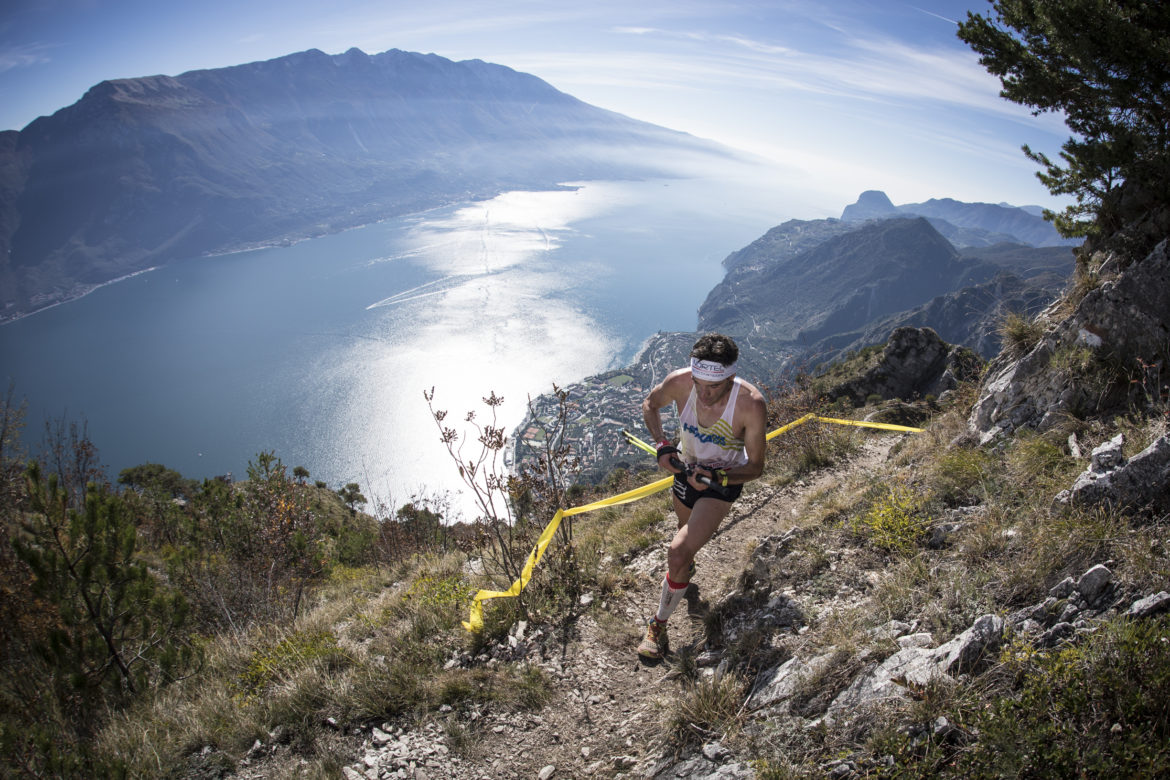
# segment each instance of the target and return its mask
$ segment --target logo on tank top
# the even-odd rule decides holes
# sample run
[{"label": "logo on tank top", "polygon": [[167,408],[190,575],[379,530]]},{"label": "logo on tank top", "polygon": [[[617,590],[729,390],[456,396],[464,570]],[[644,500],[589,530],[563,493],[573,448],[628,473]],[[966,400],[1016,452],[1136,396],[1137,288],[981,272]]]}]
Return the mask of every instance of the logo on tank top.
[{"label": "logo on tank top", "polygon": [[743,448],[743,441],[734,437],[730,425],[726,420],[721,419],[709,428],[703,429],[696,425],[686,422],[682,422],[682,427],[700,443],[713,444],[725,450],[737,450]]}]

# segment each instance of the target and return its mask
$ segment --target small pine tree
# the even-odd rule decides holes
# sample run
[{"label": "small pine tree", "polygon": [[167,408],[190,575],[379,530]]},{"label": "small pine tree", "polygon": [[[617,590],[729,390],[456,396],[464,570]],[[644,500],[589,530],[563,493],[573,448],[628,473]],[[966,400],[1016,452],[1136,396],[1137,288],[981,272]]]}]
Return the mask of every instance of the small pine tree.
[{"label": "small pine tree", "polygon": [[43,641],[41,650],[75,691],[97,695],[104,691],[119,696],[136,694],[149,684],[170,681],[176,672],[192,661],[193,652],[182,633],[188,610],[183,595],[162,585],[136,555],[137,532],[124,500],[107,488],[90,485],[80,510],[70,508],[67,494],[53,473],[44,481],[38,463],[32,462],[26,471],[31,510],[22,524],[22,535],[13,541],[16,552],[34,574],[33,592],[55,606],[60,619]]}]

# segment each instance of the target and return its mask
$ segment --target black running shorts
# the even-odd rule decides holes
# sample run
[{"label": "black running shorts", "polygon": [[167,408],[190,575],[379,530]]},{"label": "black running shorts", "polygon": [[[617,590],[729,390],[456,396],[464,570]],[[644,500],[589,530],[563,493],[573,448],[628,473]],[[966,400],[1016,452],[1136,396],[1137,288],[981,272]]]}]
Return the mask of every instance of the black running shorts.
[{"label": "black running shorts", "polygon": [[725,486],[723,495],[717,491],[709,489],[701,491],[694,489],[687,480],[686,475],[682,473],[676,473],[672,487],[673,495],[686,507],[692,509],[697,501],[702,498],[710,498],[730,503],[735,501],[742,492],[743,486],[738,484]]}]

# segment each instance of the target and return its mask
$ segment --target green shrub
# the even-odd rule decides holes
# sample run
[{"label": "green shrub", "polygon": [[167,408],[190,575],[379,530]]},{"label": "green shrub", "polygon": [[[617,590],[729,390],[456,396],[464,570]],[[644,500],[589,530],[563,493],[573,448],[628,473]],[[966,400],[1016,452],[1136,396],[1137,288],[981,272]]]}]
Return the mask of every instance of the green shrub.
[{"label": "green shrub", "polygon": [[914,549],[927,529],[927,522],[916,502],[916,494],[908,487],[901,485],[893,485],[877,498],[867,511],[854,516],[851,521],[852,531],[869,539],[876,546],[889,552],[908,552]]},{"label": "green shrub", "polygon": [[1015,675],[1014,689],[979,713],[975,723],[980,738],[973,748],[958,755],[956,777],[1155,777],[1170,774],[1170,712],[1165,705],[1170,695],[1170,617],[1144,621],[1115,620],[1080,644],[1051,653],[1035,652],[1025,645],[1009,646],[1002,661]]}]

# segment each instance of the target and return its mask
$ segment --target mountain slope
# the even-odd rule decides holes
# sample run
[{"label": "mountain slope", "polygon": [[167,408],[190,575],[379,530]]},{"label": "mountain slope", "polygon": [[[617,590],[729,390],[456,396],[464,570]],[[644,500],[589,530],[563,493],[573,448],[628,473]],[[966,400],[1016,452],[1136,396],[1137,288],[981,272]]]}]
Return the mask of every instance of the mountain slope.
[{"label": "mountain slope", "polygon": [[985,281],[995,274],[989,263],[962,259],[953,247],[923,218],[886,220],[869,223],[796,254],[779,253],[769,265],[734,269],[709,295],[699,311],[700,330],[718,330],[753,340],[796,342],[807,345],[833,333],[852,330],[876,318],[901,311],[963,286]]},{"label": "mountain slope", "polygon": [[[933,327],[947,342],[969,346],[987,358],[999,351],[998,324],[1007,312],[1034,314],[1058,294],[1073,268],[1073,254],[1068,246],[1030,247],[1011,242],[956,249],[935,226],[992,236],[981,228],[956,228],[936,218],[893,216],[858,221],[830,220],[786,222],[724,260],[729,272],[700,307],[698,331],[726,331],[748,348],[748,361],[770,374],[783,369],[794,356],[803,354],[821,362],[841,353],[885,341],[895,327]],[[886,196],[859,199],[863,208],[879,209]]]},{"label": "mountain slope", "polygon": [[587,105],[532,76],[477,60],[462,62],[394,50],[372,56],[355,49],[334,57],[312,50],[264,62],[167,76],[101,82],[76,103],[0,140],[0,279],[6,318],[76,295],[95,284],[174,259],[281,239],[314,235],[381,218],[517,188],[551,188],[566,180],[663,174],[691,154],[725,154],[721,147]]}]

